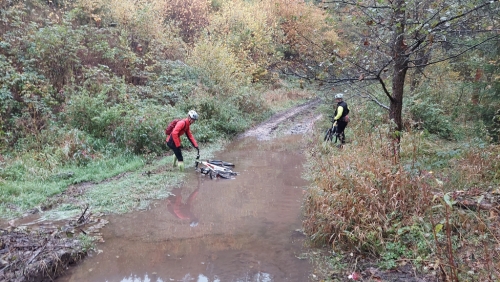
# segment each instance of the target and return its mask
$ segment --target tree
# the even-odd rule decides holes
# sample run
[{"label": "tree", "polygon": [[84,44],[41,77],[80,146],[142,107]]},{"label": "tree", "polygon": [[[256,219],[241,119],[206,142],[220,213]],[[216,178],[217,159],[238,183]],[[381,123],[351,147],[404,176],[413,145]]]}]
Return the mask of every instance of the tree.
[{"label": "tree", "polygon": [[[363,0],[359,1],[343,0],[321,1],[322,8],[329,10],[338,22],[337,29],[353,46],[349,55],[343,56],[336,52],[324,54],[324,61],[302,66],[302,70],[287,71],[287,73],[297,75],[329,85],[360,83],[367,85],[377,83],[385,94],[388,103],[368,93],[368,97],[389,111],[389,118],[395,123],[395,139],[400,142],[400,133],[403,129],[402,111],[408,73],[411,69],[413,75],[411,84],[413,88],[417,87],[425,66],[452,59],[465,54],[487,42],[500,41],[498,28],[500,18],[498,1],[472,0],[459,1],[431,0]],[[472,41],[478,37],[480,41]]]}]

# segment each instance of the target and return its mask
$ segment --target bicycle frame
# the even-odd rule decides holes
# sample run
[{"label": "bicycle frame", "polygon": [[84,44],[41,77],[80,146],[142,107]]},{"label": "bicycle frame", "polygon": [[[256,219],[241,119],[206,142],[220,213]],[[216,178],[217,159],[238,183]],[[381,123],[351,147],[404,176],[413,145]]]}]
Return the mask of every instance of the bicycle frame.
[{"label": "bicycle frame", "polygon": [[[208,174],[209,175],[211,179],[216,178],[222,178],[229,179],[238,174],[238,173],[231,170],[231,169],[224,165],[225,164],[229,164],[227,165],[233,166],[232,164],[220,161],[212,161],[214,162],[222,164],[222,166],[213,164],[212,162],[208,160],[206,161],[202,161],[196,160],[196,170],[203,174],[207,175]],[[202,168],[198,168],[199,164],[203,165],[203,167]]]},{"label": "bicycle frame", "polygon": [[334,122],[332,122],[332,126],[327,130],[324,139],[324,141],[332,141],[333,143],[333,136],[335,136],[335,140],[334,143],[337,143],[338,139],[338,137],[336,133],[337,131],[337,127]]}]

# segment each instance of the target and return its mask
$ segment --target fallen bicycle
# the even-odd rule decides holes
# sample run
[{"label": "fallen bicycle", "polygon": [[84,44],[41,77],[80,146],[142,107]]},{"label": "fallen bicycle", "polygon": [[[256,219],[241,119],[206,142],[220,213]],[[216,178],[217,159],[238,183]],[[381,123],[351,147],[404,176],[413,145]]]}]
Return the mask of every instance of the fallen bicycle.
[{"label": "fallen bicycle", "polygon": [[[215,160],[199,161],[197,158],[196,163],[195,170],[205,175],[209,175],[211,179],[221,178],[226,179],[231,179],[239,173],[233,171],[231,168],[234,167],[234,164],[227,162],[219,160]],[[198,167],[201,163],[202,167]]]}]

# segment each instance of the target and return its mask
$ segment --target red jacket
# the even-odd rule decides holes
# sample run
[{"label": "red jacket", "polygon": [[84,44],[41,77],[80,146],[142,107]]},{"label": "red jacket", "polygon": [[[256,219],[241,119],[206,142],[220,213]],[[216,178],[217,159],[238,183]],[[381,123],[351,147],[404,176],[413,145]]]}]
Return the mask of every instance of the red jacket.
[{"label": "red jacket", "polygon": [[198,147],[197,143],[195,139],[190,130],[190,124],[188,120],[188,118],[186,118],[179,121],[178,121],[171,134],[167,138],[167,143],[172,137],[176,147],[180,147],[181,145],[180,136],[184,135],[185,133],[187,137],[194,147]]},{"label": "red jacket", "polygon": [[194,200],[199,192],[199,187],[190,194],[186,203],[182,203],[182,197],[180,188],[176,188],[172,190],[173,194],[167,198],[167,207],[168,211],[178,218],[181,219],[186,219],[195,220],[196,216],[192,212],[192,205]]}]

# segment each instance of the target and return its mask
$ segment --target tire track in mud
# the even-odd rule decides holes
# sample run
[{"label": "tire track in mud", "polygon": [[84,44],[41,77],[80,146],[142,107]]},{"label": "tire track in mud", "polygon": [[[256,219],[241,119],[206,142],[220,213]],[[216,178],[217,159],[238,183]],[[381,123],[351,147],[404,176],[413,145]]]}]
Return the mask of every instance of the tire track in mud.
[{"label": "tire track in mud", "polygon": [[[289,127],[290,133],[297,134],[302,134],[312,129],[314,123],[322,117],[322,115],[318,114],[311,119],[313,112],[320,103],[321,99],[317,98],[304,104],[297,106],[278,114],[274,115],[268,120],[253,128],[238,136],[237,139],[248,137],[255,137],[259,140],[268,140],[273,138],[273,133],[281,126],[285,126]],[[296,116],[298,120],[295,120]]]}]

